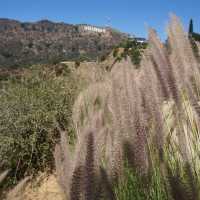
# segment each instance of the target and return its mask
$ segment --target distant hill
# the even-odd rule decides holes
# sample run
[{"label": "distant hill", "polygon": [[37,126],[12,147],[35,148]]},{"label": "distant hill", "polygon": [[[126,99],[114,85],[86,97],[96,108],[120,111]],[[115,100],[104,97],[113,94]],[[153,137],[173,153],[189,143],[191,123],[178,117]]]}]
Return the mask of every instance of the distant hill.
[{"label": "distant hill", "polygon": [[54,62],[64,60],[73,60],[81,58],[91,60],[95,60],[100,57],[110,52],[112,48],[122,42],[128,35],[115,30],[111,28],[104,28],[106,31],[102,33],[101,32],[89,31],[83,29],[84,25],[75,25],[63,23],[56,23],[46,20],[39,21],[34,23],[24,22],[20,22],[15,20],[5,19],[0,19],[0,67],[3,66],[17,67],[17,66],[34,64],[39,63],[43,63]]}]

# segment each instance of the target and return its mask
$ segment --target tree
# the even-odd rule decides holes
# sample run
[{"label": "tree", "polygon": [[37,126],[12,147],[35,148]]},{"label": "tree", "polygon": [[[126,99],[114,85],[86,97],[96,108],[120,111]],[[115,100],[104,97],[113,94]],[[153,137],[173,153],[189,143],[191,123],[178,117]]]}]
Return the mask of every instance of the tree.
[{"label": "tree", "polygon": [[189,34],[193,34],[193,21],[194,20],[190,19],[189,28]]}]

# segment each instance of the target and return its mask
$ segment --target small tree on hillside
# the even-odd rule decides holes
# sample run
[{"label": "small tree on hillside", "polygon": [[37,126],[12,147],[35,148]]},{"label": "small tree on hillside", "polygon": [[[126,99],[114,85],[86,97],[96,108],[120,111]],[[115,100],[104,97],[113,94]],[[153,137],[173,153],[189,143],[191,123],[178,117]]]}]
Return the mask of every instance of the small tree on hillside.
[{"label": "small tree on hillside", "polygon": [[189,35],[192,35],[193,33],[193,21],[194,20],[190,19],[189,28]]}]

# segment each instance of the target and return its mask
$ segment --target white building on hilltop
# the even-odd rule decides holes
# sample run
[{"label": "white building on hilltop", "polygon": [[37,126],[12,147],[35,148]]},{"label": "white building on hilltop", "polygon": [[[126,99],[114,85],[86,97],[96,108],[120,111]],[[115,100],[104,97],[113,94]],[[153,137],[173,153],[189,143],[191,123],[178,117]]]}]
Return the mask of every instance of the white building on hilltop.
[{"label": "white building on hilltop", "polygon": [[106,28],[94,26],[88,25],[82,24],[84,25],[79,25],[79,28],[81,31],[88,32],[102,33],[106,33]]}]

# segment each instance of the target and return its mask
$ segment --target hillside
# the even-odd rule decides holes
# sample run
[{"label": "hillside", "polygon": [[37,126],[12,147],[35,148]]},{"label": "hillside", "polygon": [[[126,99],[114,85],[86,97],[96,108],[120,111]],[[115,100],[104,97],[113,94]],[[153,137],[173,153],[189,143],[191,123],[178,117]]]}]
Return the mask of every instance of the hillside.
[{"label": "hillside", "polygon": [[94,60],[110,52],[114,46],[122,42],[127,36],[127,35],[110,28],[106,28],[106,33],[91,32],[93,31],[84,32],[81,28],[80,30],[81,25],[76,25],[61,23],[55,23],[47,20],[43,20],[38,22],[32,23],[20,22],[15,20],[5,19],[0,19],[0,66],[10,66],[15,67],[23,65],[28,65],[38,63],[45,63],[54,62],[62,60],[72,60],[80,58],[86,58],[89,60]]}]

